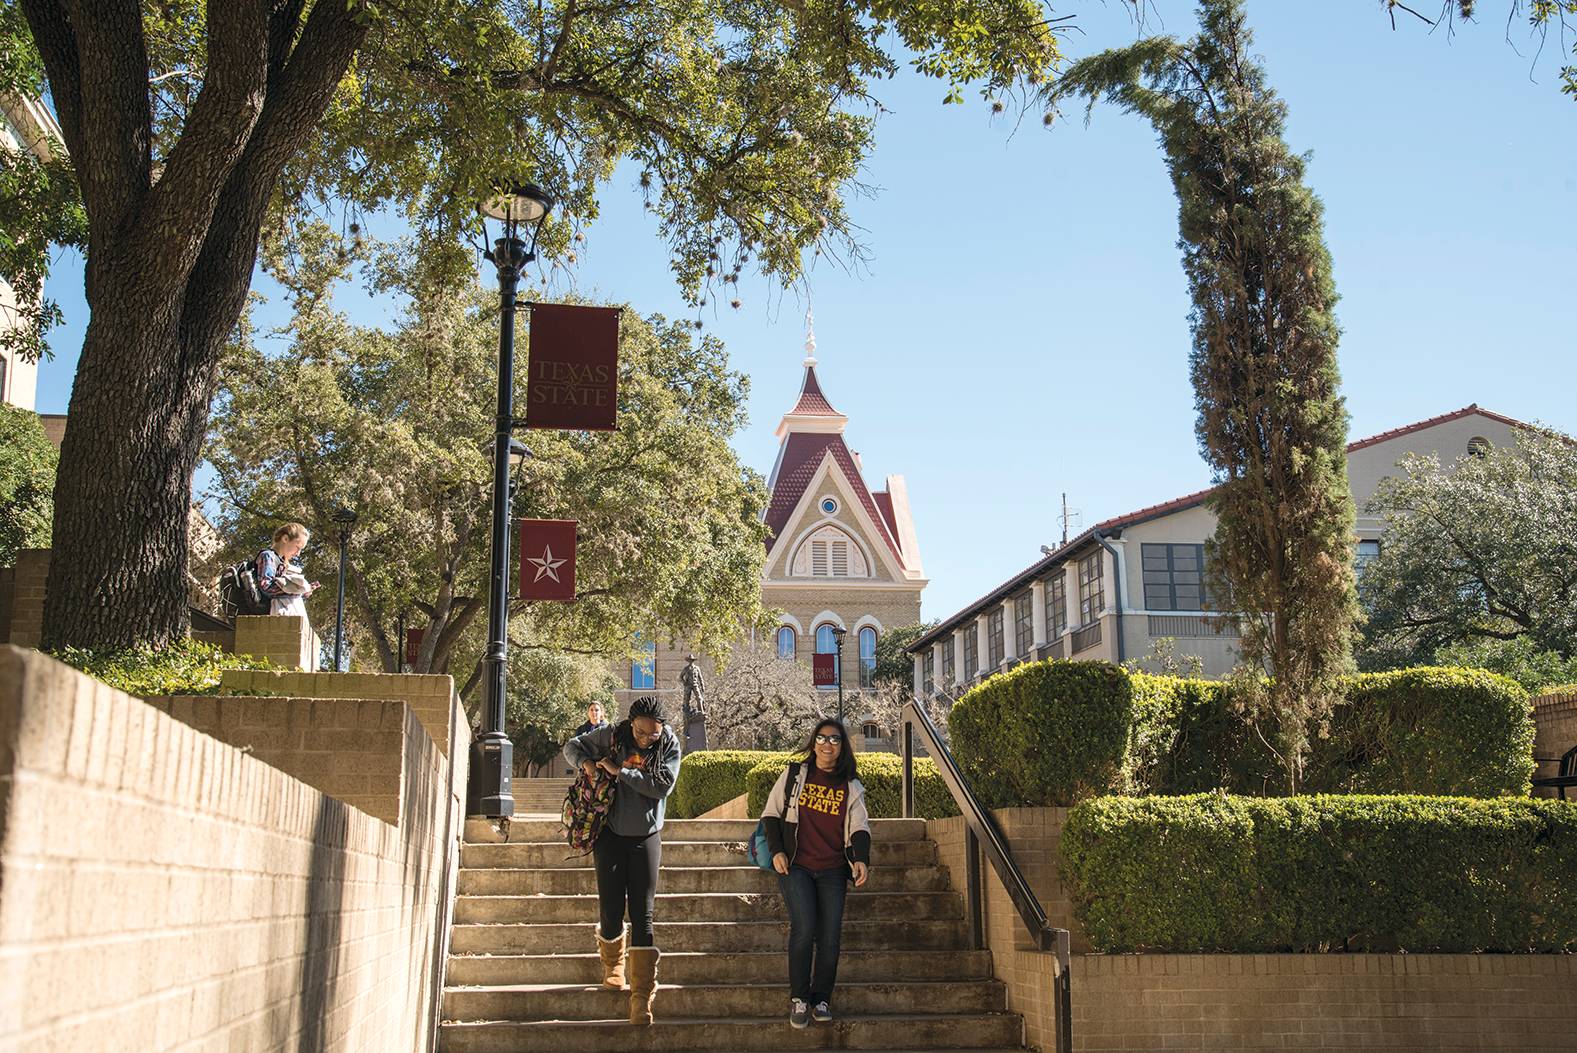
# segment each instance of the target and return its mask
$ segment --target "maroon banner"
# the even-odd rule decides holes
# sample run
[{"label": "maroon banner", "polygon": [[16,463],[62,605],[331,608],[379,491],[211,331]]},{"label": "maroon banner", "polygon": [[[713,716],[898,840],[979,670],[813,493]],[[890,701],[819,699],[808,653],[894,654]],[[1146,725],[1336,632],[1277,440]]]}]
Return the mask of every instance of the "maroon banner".
[{"label": "maroon banner", "polygon": [[406,665],[415,665],[425,634],[426,629],[417,627],[408,627],[406,631],[405,650]]},{"label": "maroon banner", "polygon": [[520,555],[520,597],[525,600],[570,601],[575,600],[576,521],[527,519],[520,521],[519,545]]},{"label": "maroon banner", "polygon": [[813,658],[813,685],[817,687],[832,687],[837,685],[836,653],[814,653]]},{"label": "maroon banner", "polygon": [[619,308],[539,303],[531,308],[525,419],[528,429],[615,430],[616,424],[618,335]]}]

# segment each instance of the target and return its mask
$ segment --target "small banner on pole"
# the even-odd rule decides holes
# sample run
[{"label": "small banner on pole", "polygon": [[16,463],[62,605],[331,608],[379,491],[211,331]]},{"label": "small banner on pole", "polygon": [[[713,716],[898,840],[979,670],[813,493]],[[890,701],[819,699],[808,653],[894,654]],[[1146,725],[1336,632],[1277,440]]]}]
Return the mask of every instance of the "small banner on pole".
[{"label": "small banner on pole", "polygon": [[519,525],[520,577],[520,597],[525,600],[573,602],[576,592],[576,521],[523,519]]},{"label": "small banner on pole", "polygon": [[537,303],[531,307],[525,422],[528,429],[614,430],[616,426],[618,334],[619,308]]},{"label": "small banner on pole", "polygon": [[837,686],[836,653],[814,653],[813,658],[813,685],[817,687],[832,687]]},{"label": "small banner on pole", "polygon": [[412,665],[416,663],[425,634],[426,629],[417,627],[408,627],[406,631],[405,650],[405,660],[407,665]]}]

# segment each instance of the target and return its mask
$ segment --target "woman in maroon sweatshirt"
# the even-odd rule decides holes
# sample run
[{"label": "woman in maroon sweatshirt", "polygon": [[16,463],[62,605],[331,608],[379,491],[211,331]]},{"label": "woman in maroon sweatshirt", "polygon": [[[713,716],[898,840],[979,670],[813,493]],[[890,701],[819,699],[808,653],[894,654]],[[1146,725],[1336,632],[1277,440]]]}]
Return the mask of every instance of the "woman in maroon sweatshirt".
[{"label": "woman in maroon sweatshirt", "polygon": [[794,1028],[805,1028],[812,1017],[821,1023],[833,1020],[830,1004],[839,960],[842,918],[849,880],[859,887],[867,881],[870,853],[870,835],[864,788],[857,777],[853,748],[842,722],[826,718],[817,725],[805,745],[805,761],[790,765],[774,784],[763,813],[763,827],[791,920],[788,947],[791,1005],[789,1021]]}]

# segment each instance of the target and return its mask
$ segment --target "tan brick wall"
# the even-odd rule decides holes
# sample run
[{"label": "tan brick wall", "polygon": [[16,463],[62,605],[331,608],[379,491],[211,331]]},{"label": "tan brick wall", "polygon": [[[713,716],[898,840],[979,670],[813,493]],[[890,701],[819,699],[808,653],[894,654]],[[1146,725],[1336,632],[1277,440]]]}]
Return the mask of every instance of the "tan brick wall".
[{"label": "tan brick wall", "polygon": [[[1024,808],[993,813],[1019,867],[1054,925],[1070,929],[1074,950],[1071,973],[1072,1026],[1076,1051],[1256,1051],[1334,1048],[1392,1053],[1446,1048],[1533,1051],[1577,1050],[1577,956],[1555,955],[1091,955],[1057,868],[1056,848],[1069,810]],[[1054,956],[1031,949],[1024,925],[989,864],[983,860],[985,939],[997,978],[1007,985],[1010,1010],[1024,1015],[1027,1043],[1044,1051],[1055,1049]],[[956,818],[927,823],[954,888],[964,888],[964,823]]]},{"label": "tan brick wall", "polygon": [[463,806],[464,763],[447,764],[414,718],[405,715],[398,824],[372,818],[233,747],[34,652],[0,646],[0,1051],[99,1050],[425,1051],[432,1049]]},{"label": "tan brick wall", "polygon": [[9,638],[14,587],[15,567],[0,567],[0,643],[8,642]]},{"label": "tan brick wall", "polygon": [[18,553],[14,573],[8,637],[0,636],[0,643],[9,642],[20,647],[37,647],[41,639],[45,586],[48,573],[50,549],[23,550]]},{"label": "tan brick wall", "polygon": [[242,615],[235,619],[235,653],[263,658],[286,670],[311,671],[318,669],[320,643],[307,618],[293,615]]},{"label": "tan brick wall", "polygon": [[396,825],[400,820],[405,750],[410,740],[404,721],[416,719],[404,702],[342,699],[183,696],[148,698],[148,704],[192,727],[370,815]]},{"label": "tan brick wall", "polygon": [[[453,680],[448,675],[366,673],[288,672],[254,670],[224,670],[221,674],[221,691],[243,695],[251,693],[302,698],[327,699],[401,700],[408,705],[443,755],[449,754]],[[462,716],[457,728],[467,727]],[[470,742],[468,730],[464,741]]]},{"label": "tan brick wall", "polygon": [[1407,1053],[1447,1049],[1552,1053],[1577,1049],[1577,961],[1570,955],[1288,954],[1278,955],[1084,955],[1073,957],[1072,990],[1074,1049],[1080,1051],[1269,1051],[1323,1049]]},{"label": "tan brick wall", "polygon": [[[1534,755],[1538,762],[1537,776],[1552,776],[1558,774],[1559,758],[1567,751],[1577,745],[1577,691],[1539,696],[1534,699],[1535,740]],[[1547,788],[1536,788],[1534,796],[1558,797],[1558,790]],[[1568,798],[1574,794],[1568,789]]]}]

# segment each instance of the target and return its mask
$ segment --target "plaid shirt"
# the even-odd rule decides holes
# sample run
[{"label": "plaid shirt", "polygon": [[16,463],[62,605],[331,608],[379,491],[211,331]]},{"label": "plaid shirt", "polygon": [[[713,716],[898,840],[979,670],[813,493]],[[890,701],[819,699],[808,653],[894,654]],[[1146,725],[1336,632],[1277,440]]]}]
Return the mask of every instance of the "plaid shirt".
[{"label": "plaid shirt", "polygon": [[[285,560],[270,547],[263,550],[258,556],[256,562],[256,574],[260,592],[270,599],[287,595],[280,579],[286,568]],[[289,561],[293,567],[300,568],[300,561],[298,556]]]}]

